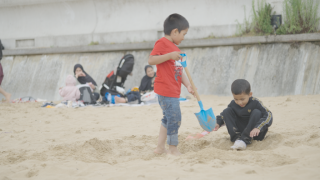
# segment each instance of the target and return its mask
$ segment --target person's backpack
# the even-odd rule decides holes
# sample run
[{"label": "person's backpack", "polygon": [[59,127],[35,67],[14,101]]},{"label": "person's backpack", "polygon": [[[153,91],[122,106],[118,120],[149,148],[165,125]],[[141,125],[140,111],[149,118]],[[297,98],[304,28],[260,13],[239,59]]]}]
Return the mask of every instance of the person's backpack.
[{"label": "person's backpack", "polygon": [[80,86],[82,85],[78,86],[80,93],[80,97],[79,101],[83,101],[84,104],[96,104],[96,101],[90,87],[86,85]]}]

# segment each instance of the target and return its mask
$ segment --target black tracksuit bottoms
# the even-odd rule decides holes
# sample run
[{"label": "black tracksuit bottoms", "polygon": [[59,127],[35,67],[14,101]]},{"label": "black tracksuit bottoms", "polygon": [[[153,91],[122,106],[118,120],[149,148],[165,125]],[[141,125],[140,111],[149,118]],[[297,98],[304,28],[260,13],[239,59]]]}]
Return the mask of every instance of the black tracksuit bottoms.
[{"label": "black tracksuit bottoms", "polygon": [[[223,118],[225,123],[227,127],[228,132],[230,136],[230,139],[233,143],[237,140],[242,140],[247,144],[251,144],[252,138],[250,137],[250,133],[255,127],[262,116],[261,110],[255,109],[252,111],[250,116],[249,119],[240,118],[234,113],[233,109],[229,107],[224,110],[222,114],[223,114]],[[253,140],[257,140],[262,141],[264,138],[268,130],[268,128],[264,129],[266,130],[260,131],[259,135],[253,138]]]}]

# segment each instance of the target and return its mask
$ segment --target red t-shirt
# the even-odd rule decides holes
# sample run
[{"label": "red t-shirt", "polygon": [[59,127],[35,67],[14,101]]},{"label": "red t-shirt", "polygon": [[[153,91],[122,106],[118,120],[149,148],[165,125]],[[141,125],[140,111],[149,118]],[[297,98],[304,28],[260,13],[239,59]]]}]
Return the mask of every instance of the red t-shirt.
[{"label": "red t-shirt", "polygon": [[[154,89],[155,93],[156,93],[163,96],[170,97],[179,98],[180,96],[181,91],[181,87],[183,68],[180,63],[178,63],[174,60],[170,59],[160,64],[157,64],[157,70],[156,77],[154,83]],[[162,55],[170,53],[176,51],[180,51],[180,50],[174,43],[167,39],[168,38],[163,37],[156,42],[152,51],[150,55]]]}]

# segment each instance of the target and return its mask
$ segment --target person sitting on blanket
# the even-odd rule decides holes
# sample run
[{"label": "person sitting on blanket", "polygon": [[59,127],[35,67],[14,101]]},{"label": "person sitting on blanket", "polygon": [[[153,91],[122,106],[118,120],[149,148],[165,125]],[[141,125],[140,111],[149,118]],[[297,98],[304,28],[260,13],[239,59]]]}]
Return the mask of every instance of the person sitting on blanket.
[{"label": "person sitting on blanket", "polygon": [[63,100],[66,101],[75,101],[79,99],[80,99],[80,92],[78,88],[76,86],[76,80],[72,75],[68,75],[66,79],[66,86],[62,88],[60,88],[59,93],[62,98],[63,96]]},{"label": "person sitting on blanket", "polygon": [[135,87],[130,90],[132,91],[129,91],[126,95],[126,97],[120,97],[116,96],[114,97],[116,105],[118,103],[124,103],[135,104],[139,104],[141,103],[139,89],[138,87]]},{"label": "person sitting on blanket", "polygon": [[146,75],[142,78],[141,83],[139,88],[140,92],[141,95],[146,94],[144,93],[150,92],[154,90],[154,82],[156,75],[156,73],[154,71],[152,66],[150,65],[146,65],[145,67],[145,71]]},{"label": "person sitting on blanket", "polygon": [[74,67],[74,73],[75,77],[81,85],[82,84],[88,84],[91,88],[93,91],[94,96],[97,101],[100,97],[99,93],[95,92],[97,89],[97,84],[93,78],[87,73],[84,70],[81,64],[76,64]]}]

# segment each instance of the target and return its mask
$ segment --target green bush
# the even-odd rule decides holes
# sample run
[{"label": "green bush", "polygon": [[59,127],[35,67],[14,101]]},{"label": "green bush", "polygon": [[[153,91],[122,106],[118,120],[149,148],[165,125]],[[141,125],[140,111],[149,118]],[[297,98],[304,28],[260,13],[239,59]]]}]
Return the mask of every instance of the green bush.
[{"label": "green bush", "polygon": [[255,0],[253,0],[252,3],[252,10],[253,14],[252,25],[252,31],[257,34],[270,34],[273,32],[273,28],[271,24],[271,15],[273,8],[270,4],[265,2],[265,0],[258,1],[257,6],[257,11],[255,5]]},{"label": "green bush", "polygon": [[249,18],[246,17],[246,10],[244,6],[244,10],[245,16],[244,22],[245,23],[241,24],[237,21],[236,20],[237,23],[236,36],[241,36],[245,34],[260,34],[258,35],[265,34],[270,34],[273,32],[273,28],[271,25],[271,16],[273,8],[271,5],[264,0],[256,0],[257,2],[257,8],[255,5],[255,0],[252,0],[252,17],[251,24]]},{"label": "green bush", "polygon": [[316,32],[319,25],[320,18],[318,16],[318,12],[317,12],[319,5],[319,0],[285,0],[283,3],[283,17],[284,21],[283,23],[277,31],[277,34],[288,34],[307,33]]}]

